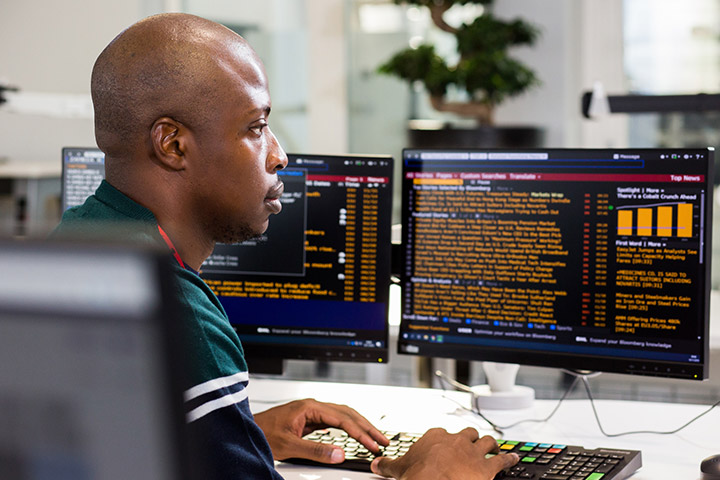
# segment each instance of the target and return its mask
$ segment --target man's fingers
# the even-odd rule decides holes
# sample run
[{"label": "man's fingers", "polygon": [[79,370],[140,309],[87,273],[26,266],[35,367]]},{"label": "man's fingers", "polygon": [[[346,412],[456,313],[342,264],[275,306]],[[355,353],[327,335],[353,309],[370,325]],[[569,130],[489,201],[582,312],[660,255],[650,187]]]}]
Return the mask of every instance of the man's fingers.
[{"label": "man's fingers", "polygon": [[390,443],[387,438],[363,416],[355,410],[347,406],[329,403],[324,403],[313,400],[304,400],[303,402],[310,407],[307,413],[307,423],[316,426],[328,427],[327,426],[339,428],[345,431],[375,454],[379,451],[378,445],[386,446]]},{"label": "man's fingers", "polygon": [[386,477],[393,477],[397,476],[393,473],[393,466],[397,461],[386,457],[376,457],[371,464],[371,470],[374,474]]},{"label": "man's fingers", "polygon": [[499,454],[492,457],[487,460],[493,467],[493,471],[499,471],[513,466],[518,463],[519,459],[518,455],[514,453],[509,453],[505,454]]},{"label": "man's fingers", "polygon": [[379,444],[384,446],[389,444],[389,442],[381,433],[382,443],[373,438],[370,433],[360,428],[353,424],[342,424],[338,427],[348,433],[351,437],[355,439],[372,452],[376,454],[380,451]]},{"label": "man's fingers", "polygon": [[515,453],[496,455],[485,459],[486,453],[498,451],[497,442],[490,435],[479,438],[476,429],[469,428],[455,434],[449,434],[442,429],[431,429],[402,457],[395,459],[384,457],[378,457],[371,464],[372,472],[381,476],[397,478],[427,479],[440,478],[493,478],[496,473],[513,466],[520,460]]},{"label": "man's fingers", "polygon": [[346,431],[350,435],[361,443],[367,448],[374,452],[378,451],[378,445],[386,446],[390,443],[387,438],[363,416],[356,411],[346,406],[335,406],[342,411],[343,418],[340,421],[339,427]]},{"label": "man's fingers", "polygon": [[479,435],[476,429],[471,427],[468,427],[457,433],[461,436],[465,438],[466,438],[472,442],[474,442],[478,439]]},{"label": "man's fingers", "polygon": [[293,457],[303,458],[323,463],[334,464],[343,462],[345,458],[344,452],[342,448],[318,442],[297,438],[291,443],[295,443],[292,446],[288,445],[287,450],[293,452]]},{"label": "man's fingers", "polygon": [[486,435],[474,441],[476,445],[485,453],[498,452],[498,445],[496,440],[492,436]]}]

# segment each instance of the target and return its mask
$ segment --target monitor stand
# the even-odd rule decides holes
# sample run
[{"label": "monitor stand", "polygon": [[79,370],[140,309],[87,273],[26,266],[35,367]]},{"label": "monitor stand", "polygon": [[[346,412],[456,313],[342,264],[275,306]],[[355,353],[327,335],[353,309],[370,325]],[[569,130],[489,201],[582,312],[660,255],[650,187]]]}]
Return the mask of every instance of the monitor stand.
[{"label": "monitor stand", "polygon": [[483,362],[483,368],[488,384],[469,387],[472,398],[472,405],[476,410],[493,409],[510,410],[528,408],[532,406],[535,396],[531,387],[515,385],[516,376],[519,368],[519,364],[509,364],[490,362]]}]

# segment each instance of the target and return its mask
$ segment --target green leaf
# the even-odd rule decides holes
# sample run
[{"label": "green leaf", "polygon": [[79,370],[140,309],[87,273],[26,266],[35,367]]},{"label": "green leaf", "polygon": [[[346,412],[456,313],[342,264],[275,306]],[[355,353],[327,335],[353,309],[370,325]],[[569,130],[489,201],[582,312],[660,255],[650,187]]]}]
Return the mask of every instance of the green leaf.
[{"label": "green leaf", "polygon": [[[510,48],[523,45],[532,46],[540,35],[538,28],[520,19],[504,21],[487,11],[470,23],[461,25],[456,34],[458,51],[461,59],[456,66],[448,66],[445,60],[436,53],[433,45],[423,45],[416,49],[404,49],[378,68],[378,72],[393,75],[412,83],[420,80],[432,96],[444,96],[450,84],[466,91],[472,100],[493,107],[509,97],[518,95],[540,83],[534,72],[527,66],[509,56],[508,52]],[[409,4],[421,6],[451,6],[457,4],[474,4],[491,5],[493,0],[394,0],[398,4]]]},{"label": "green leaf", "polygon": [[408,48],[395,55],[387,62],[379,67],[378,71],[381,73],[395,75],[409,82],[422,81],[426,89],[433,95],[444,95],[448,85],[453,82],[455,75],[450,70],[444,60],[436,54],[433,45],[422,45],[415,49]]}]

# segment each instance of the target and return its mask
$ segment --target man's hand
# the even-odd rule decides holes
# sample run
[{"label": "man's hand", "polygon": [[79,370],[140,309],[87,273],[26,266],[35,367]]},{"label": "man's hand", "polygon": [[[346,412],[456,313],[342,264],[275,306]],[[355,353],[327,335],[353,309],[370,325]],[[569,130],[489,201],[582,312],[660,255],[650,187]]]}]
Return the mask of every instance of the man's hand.
[{"label": "man's hand", "polygon": [[254,415],[256,423],[264,432],[276,460],[291,458],[302,458],[327,463],[341,463],[344,459],[344,451],[339,447],[301,439],[301,437],[319,428],[336,427],[342,429],[374,453],[379,453],[378,444],[385,446],[389,443],[388,439],[367,420],[356,411],[346,406],[320,402],[310,399],[305,399],[272,408]]},{"label": "man's hand", "polygon": [[372,471],[376,474],[401,480],[434,480],[438,479],[453,480],[491,480],[499,471],[518,463],[518,457],[515,453],[497,455],[488,459],[484,458],[487,453],[499,451],[497,443],[490,435],[479,438],[478,432],[472,428],[467,428],[456,434],[449,434],[443,429],[431,429],[409,449],[406,454],[395,460],[383,457],[376,458],[371,465]]}]

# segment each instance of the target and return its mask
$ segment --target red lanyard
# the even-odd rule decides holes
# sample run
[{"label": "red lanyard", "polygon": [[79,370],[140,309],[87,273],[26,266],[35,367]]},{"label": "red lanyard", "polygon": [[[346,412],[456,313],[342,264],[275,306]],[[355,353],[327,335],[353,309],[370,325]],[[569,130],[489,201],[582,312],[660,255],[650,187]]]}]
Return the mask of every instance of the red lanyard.
[{"label": "red lanyard", "polygon": [[174,245],[168,236],[162,228],[158,224],[158,229],[160,234],[171,251],[174,257],[182,268],[186,268]]}]

